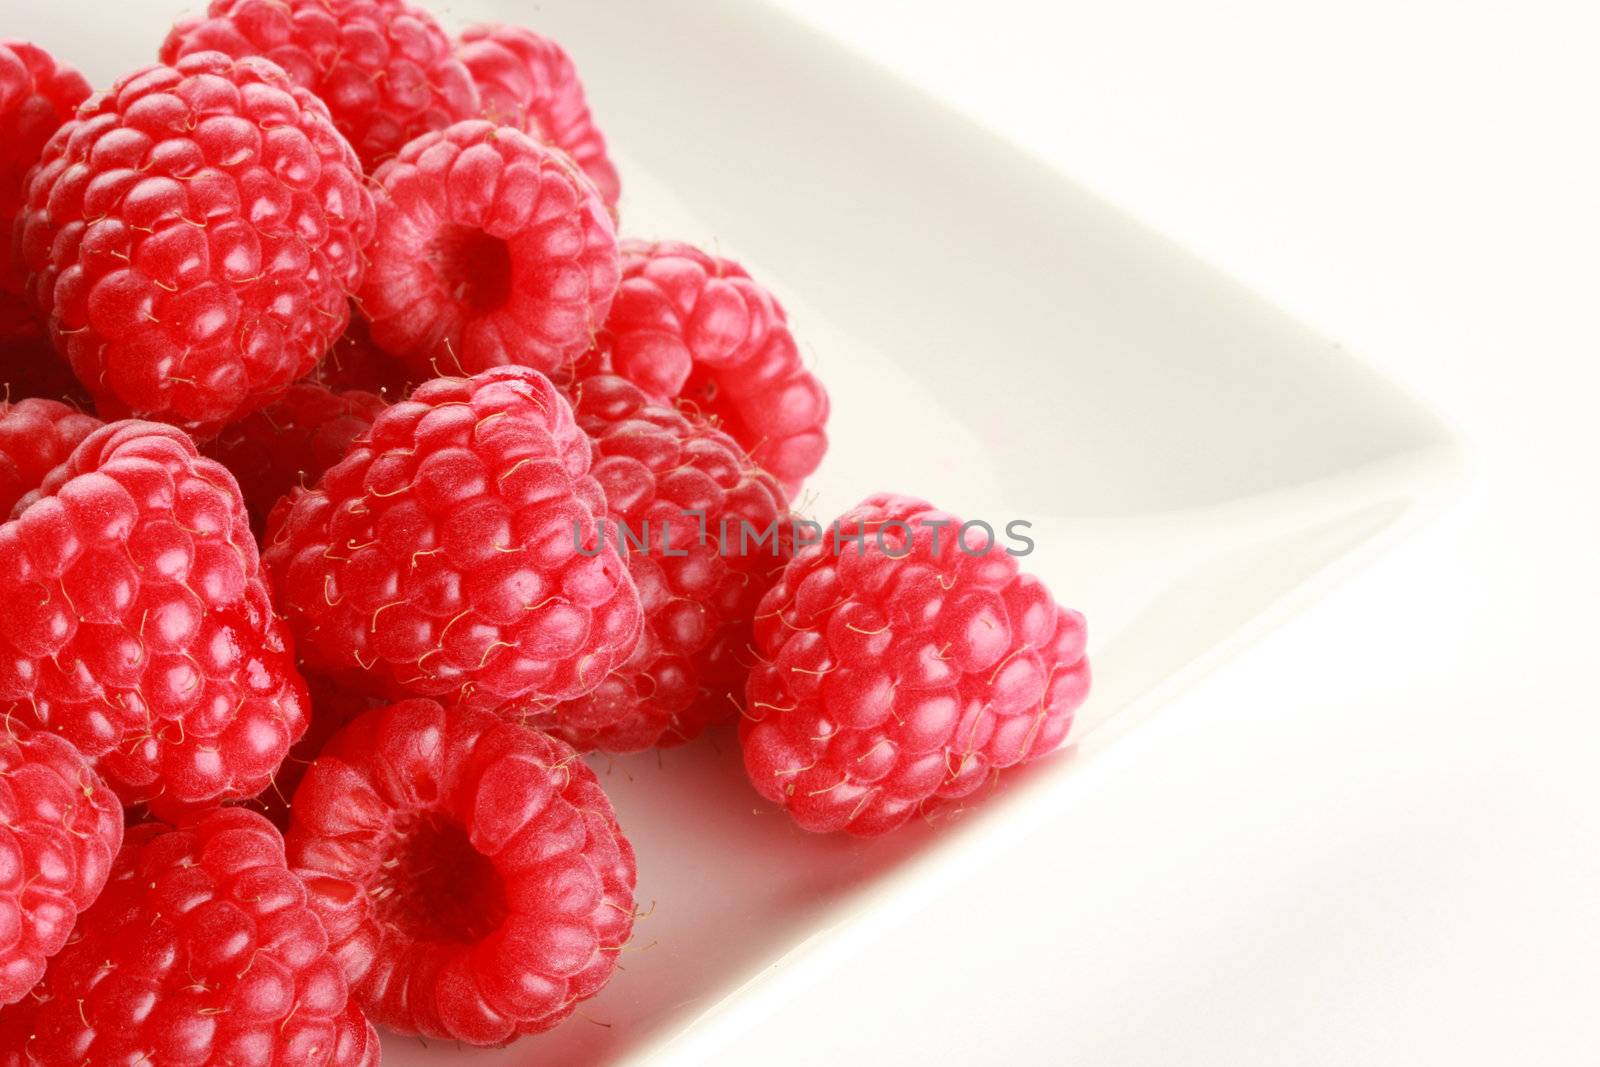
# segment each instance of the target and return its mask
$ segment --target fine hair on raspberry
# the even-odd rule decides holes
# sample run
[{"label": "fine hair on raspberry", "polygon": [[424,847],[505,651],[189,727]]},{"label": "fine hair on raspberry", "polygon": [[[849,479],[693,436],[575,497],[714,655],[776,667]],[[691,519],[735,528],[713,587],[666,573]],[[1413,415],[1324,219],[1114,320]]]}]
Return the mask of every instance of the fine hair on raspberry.
[{"label": "fine hair on raspberry", "polygon": [[167,425],[124,420],[96,429],[17,506],[16,517],[0,530],[0,699],[11,714],[65,737],[83,751],[126,800],[186,804],[251,796],[266,786],[290,746],[306,729],[305,690],[287,633],[273,609],[237,485],[223,466],[198,455],[188,435]]},{"label": "fine hair on raspberry", "polygon": [[336,391],[360,391],[378,395],[390,402],[402,399],[418,381],[433,374],[420,375],[413,373],[407,365],[381,349],[372,341],[365,320],[359,315],[354,315],[344,334],[337,340],[313,373],[315,380]]},{"label": "fine hair on raspberry", "polygon": [[999,770],[1048,754],[1061,744],[1090,686],[1083,616],[1058,605],[1038,579],[1019,572],[1016,559],[991,538],[961,533],[962,520],[913,498],[879,493],[839,518],[822,541],[799,550],[759,606],[755,622],[757,663],[750,675],[741,739],[748,776],[761,796],[782,806],[804,829],[874,836],[971,795]]},{"label": "fine hair on raspberry", "polygon": [[116,797],[77,750],[60,737],[30,730],[9,719],[0,735],[0,1007],[20,1001],[43,976],[47,961],[65,946],[79,915],[98,898],[123,838],[123,810]]},{"label": "fine hair on raspberry", "polygon": [[633,925],[635,857],[593,772],[563,742],[492,715],[418,699],[365,713],[333,738],[305,775],[294,797],[287,844],[291,863],[306,874],[312,902],[323,919],[356,998],[373,1022],[399,1032],[490,1047],[552,1028],[608,982]]},{"label": "fine hair on raspberry", "polygon": [[373,220],[372,198],[354,153],[330,121],[325,105],[268,60],[202,52],[131,73],[84,104],[51,138],[30,178],[16,230],[20,263],[55,343],[91,394],[101,415],[161,418],[201,435],[269,400],[313,367],[349,321],[349,295],[360,287]]},{"label": "fine hair on raspberry", "polygon": [[575,424],[570,404],[541,373],[522,367],[502,367],[468,378],[434,378],[379,414],[346,455],[309,490],[287,497],[270,519],[264,557],[307,666],[353,688],[387,696],[436,696],[493,709],[551,703],[590,691],[633,652],[642,625],[638,594],[614,543],[602,543],[605,497],[590,472],[591,442]]},{"label": "fine hair on raspberry", "polygon": [[589,349],[609,310],[620,277],[617,238],[605,201],[567,156],[513,127],[471,120],[416,139],[372,175],[377,191],[377,227],[360,304],[375,344],[409,364],[418,375],[473,373],[498,365],[518,364],[553,373],[568,366]]},{"label": "fine hair on raspberry", "polygon": [[301,879],[285,865],[282,836],[262,816],[242,809],[224,807],[177,828],[150,822],[130,828],[100,899],[82,915],[71,941],[52,961],[42,982],[18,1004],[0,1013],[0,1067],[82,1067],[87,1064],[303,1067],[376,1067],[380,1055],[376,1031],[350,999],[348,985]]}]

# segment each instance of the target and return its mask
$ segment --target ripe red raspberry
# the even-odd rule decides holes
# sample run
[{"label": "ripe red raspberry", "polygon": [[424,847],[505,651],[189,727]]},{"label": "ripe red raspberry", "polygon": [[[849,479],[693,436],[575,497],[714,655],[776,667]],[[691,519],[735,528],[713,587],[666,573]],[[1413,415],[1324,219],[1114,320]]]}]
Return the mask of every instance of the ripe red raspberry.
[{"label": "ripe red raspberry", "polygon": [[47,959],[62,950],[80,914],[100,895],[124,835],[121,803],[71,744],[50,734],[32,733],[13,723],[0,734],[0,1006],[21,1000],[44,974]]},{"label": "ripe red raspberry", "polygon": [[487,24],[470,28],[461,34],[459,54],[479,88],[484,115],[492,121],[515,126],[542,141],[561,149],[584,170],[609,206],[615,207],[620,194],[620,179],[607,153],[604,137],[594,123],[582,84],[569,54],[553,40],[523,28],[500,24]]},{"label": "ripe red raspberry", "polygon": [[819,380],[803,367],[783,309],[774,297],[737,264],[679,242],[648,243],[630,240],[622,242],[622,281],[600,341],[602,366],[633,381],[660,400],[671,401],[719,426],[749,451],[755,461],[779,479],[792,497],[819,464],[828,444],[823,427],[828,414],[828,398]]},{"label": "ripe red raspberry", "polygon": [[22,205],[26,172],[39,160],[44,144],[90,94],[90,85],[75,69],[57,62],[47,51],[29,42],[0,39],[0,340],[32,331],[26,328],[32,316],[26,312],[23,275],[12,265],[11,240],[14,221]]},{"label": "ripe red raspberry", "polygon": [[961,521],[918,500],[884,494],[870,497],[797,555],[762,601],[755,625],[759,660],[751,675],[741,736],[748,776],[762,796],[785,807],[804,829],[874,835],[896,828],[921,809],[970,795],[995,771],[1047,754],[1061,743],[1090,685],[1083,616],[1058,606],[1038,579],[1018,573],[1017,561],[977,526],[963,532]]},{"label": "ripe red raspberry", "polygon": [[367,167],[375,167],[416,136],[478,114],[482,108],[470,73],[452,53],[451,41],[429,13],[399,0],[213,0],[205,16],[179,20],[165,41],[159,57],[167,63],[196,52],[215,50],[236,58],[264,56],[283,68],[297,84],[325,101],[337,127],[347,137]]},{"label": "ripe red raspberry", "polygon": [[636,386],[619,377],[602,375],[580,380],[573,388],[578,425],[594,439],[594,475],[604,490],[613,526],[607,535],[631,550],[626,559],[644,608],[645,626],[636,652],[590,694],[537,715],[532,721],[580,747],[622,752],[680,744],[738,713],[749,671],[752,621],[758,601],[784,566],[789,543],[786,496],[770,475],[754,466],[739,445],[722,432],[652,401]]},{"label": "ripe red raspberry", "polygon": [[153,823],[132,827],[101,898],[81,917],[74,938],[53,961],[35,993],[0,1017],[0,1067],[77,1067],[84,1064],[321,1067],[376,1067],[380,1059],[376,1033],[348,996],[348,986],[300,878],[285,866],[282,838],[264,817],[231,807],[212,812],[180,830]]},{"label": "ripe red raspberry", "polygon": [[567,745],[486,713],[412,700],[364,714],[333,739],[306,774],[294,798],[288,844],[290,862],[302,871],[357,1001],[376,1024],[401,1032],[491,1046],[552,1028],[607,983],[633,924],[635,857],[594,774]]},{"label": "ripe red raspberry", "polygon": [[468,378],[432,379],[380,414],[343,460],[327,471],[313,490],[296,494],[270,520],[265,561],[308,667],[352,688],[395,695],[449,696],[494,709],[519,701],[570,699],[591,689],[632,652],[642,623],[638,595],[614,544],[598,544],[605,501],[590,471],[590,441],[575,424],[569,404],[543,375],[524,367],[503,367]]},{"label": "ripe red raspberry", "polygon": [[475,372],[503,364],[523,364],[549,373],[571,363],[589,348],[609,309],[618,281],[617,241],[609,212],[594,188],[565,155],[512,128],[474,120],[416,139],[372,176],[379,187],[376,237],[368,251],[370,266],[359,300],[376,344],[405,361],[418,376]]},{"label": "ripe red raspberry", "polygon": [[274,614],[236,484],[223,466],[198,456],[191,439],[170,425],[121,421],[96,430],[17,507],[17,517],[0,531],[0,696],[11,712],[72,740],[128,802],[161,798],[179,804],[253,795],[264,787],[305,724],[305,693],[285,630]]},{"label": "ripe red raspberry", "polygon": [[39,486],[54,468],[65,461],[79,443],[102,424],[99,419],[60,402],[42,399],[23,399],[12,403],[0,402],[0,521],[9,516],[19,499]]},{"label": "ripe red raspberry", "polygon": [[313,367],[349,320],[348,294],[360,285],[373,218],[372,202],[353,151],[332,126],[325,107],[268,61],[205,53],[135,72],[84,105],[52,138],[31,178],[17,233],[22,264],[55,341],[106,416],[149,415],[204,433],[267,401]]},{"label": "ripe red raspberry", "polygon": [[274,504],[294,487],[314,484],[325,470],[344,457],[353,442],[388,404],[381,396],[359,390],[337,392],[318,382],[302,379],[270,405],[225,428],[203,450],[228,468],[237,480],[254,529],[259,535]]}]

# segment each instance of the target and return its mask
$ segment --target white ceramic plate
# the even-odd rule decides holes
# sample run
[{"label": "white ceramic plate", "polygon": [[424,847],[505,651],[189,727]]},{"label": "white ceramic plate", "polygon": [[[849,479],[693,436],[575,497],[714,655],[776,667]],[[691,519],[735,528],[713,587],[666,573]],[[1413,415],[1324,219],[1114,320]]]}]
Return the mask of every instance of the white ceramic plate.
[{"label": "white ceramic plate", "polygon": [[[777,11],[741,0],[482,0],[433,5],[453,29],[486,17],[521,22],[561,39],[575,55],[623,168],[623,229],[632,236],[685,238],[740,258],[789,305],[800,342],[834,397],[833,447],[803,507],[822,522],[879,488],[921,495],[970,518],[1031,520],[1038,551],[1026,562],[1090,620],[1096,683],[1069,750],[1013,776],[967,813],[870,843],[806,836],[758,801],[745,783],[731,734],[665,753],[597,763],[638,852],[643,916],[614,983],[559,1030],[492,1053],[386,1038],[385,1062],[393,1067],[641,1064],[668,1048],[682,1054],[708,1026],[735,1020],[777,972],[837,965],[849,952],[822,952],[857,924],[1011,837],[1073,781],[1073,771],[1180,684],[1304,595],[1315,579],[1392,533],[1456,473],[1459,449],[1436,418],[1359,362],[1096,198]],[[106,5],[84,1],[9,12],[0,31],[37,40],[86,69],[97,86],[152,56],[169,20],[187,5],[155,0]]]}]

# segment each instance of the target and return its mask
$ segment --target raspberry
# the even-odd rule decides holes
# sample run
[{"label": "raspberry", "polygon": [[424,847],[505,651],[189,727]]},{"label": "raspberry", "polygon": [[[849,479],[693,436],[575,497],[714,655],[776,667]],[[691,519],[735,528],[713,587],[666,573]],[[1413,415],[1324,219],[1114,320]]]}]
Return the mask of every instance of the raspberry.
[{"label": "raspberry", "polygon": [[376,166],[416,136],[478,114],[482,108],[470,73],[452,53],[451,42],[429,13],[398,0],[212,0],[206,16],[179,20],[163,44],[160,55],[167,64],[188,54],[215,49],[233,57],[264,56],[285,69],[294,82],[325,101],[336,125],[352,144],[366,167]]},{"label": "raspberry", "polygon": [[37,162],[47,141],[90,94],[90,85],[75,69],[57,62],[47,51],[28,42],[0,39],[0,340],[17,335],[32,318],[25,310],[23,278],[13,265],[10,245],[14,221],[22,205],[26,172]]},{"label": "raspberry", "polygon": [[595,189],[563,154],[510,127],[472,120],[414,140],[372,176],[379,186],[377,234],[369,251],[370,267],[360,298],[375,343],[405,361],[419,376],[478,371],[515,362],[551,373],[587,351],[607,313],[618,282],[618,249],[612,221]]},{"label": "raspberry", "polygon": [[360,286],[364,265],[360,250],[371,234],[374,210],[357,161],[319,101],[269,62],[204,53],[133,73],[87,103],[53,136],[31,176],[17,231],[21,260],[56,344],[93,395],[100,414],[154,416],[203,434],[270,399],[312,368],[349,320],[348,293]]},{"label": "raspberry", "polygon": [[[873,835],[893,829],[919,811],[972,794],[993,772],[1049,753],[1063,740],[1090,684],[1083,616],[1058,606],[1038,579],[1018,573],[1016,560],[982,533],[918,500],[884,494],[871,497],[841,518],[819,543],[801,549],[761,603],[755,626],[759,664],[752,670],[741,737],[748,776],[762,796],[781,805],[807,830]],[[851,538],[865,538],[864,551]]]},{"label": "raspberry", "polygon": [[717,424],[749,451],[756,462],[778,478],[792,497],[817,466],[828,446],[824,429],[829,404],[821,383],[803,367],[782,306],[739,265],[679,242],[648,243],[629,240],[622,243],[622,281],[600,342],[602,366],[635,382],[659,400],[672,402]]},{"label": "raspberry", "polygon": [[65,740],[48,734],[31,734],[13,723],[0,737],[0,1006],[21,1000],[44,974],[47,959],[63,949],[80,912],[89,907],[102,891],[123,836],[123,812],[116,798],[78,752]]},{"label": "raspberry", "polygon": [[545,377],[525,367],[503,367],[467,379],[435,378],[380,414],[343,460],[327,471],[315,488],[280,506],[269,523],[265,560],[308,667],[352,688],[391,695],[449,696],[496,709],[516,701],[570,699],[592,688],[632,653],[641,626],[640,600],[614,544],[598,544],[605,499],[590,472],[590,442],[574,422],[570,406]]},{"label": "raspberry", "polygon": [[0,402],[0,519],[9,515],[20,498],[39,487],[48,473],[66,460],[74,448],[101,424],[98,419],[60,402],[41,399],[24,399],[13,403]]},{"label": "raspberry", "polygon": [[17,507],[17,518],[0,528],[0,699],[15,702],[9,710],[71,740],[129,802],[159,798],[182,804],[253,795],[264,787],[305,725],[305,691],[284,629],[272,609],[237,486],[223,466],[201,457],[182,431],[160,424],[121,421],[97,429]]},{"label": "raspberry", "polygon": [[479,89],[485,116],[493,121],[516,126],[542,141],[563,150],[586,174],[608,204],[614,208],[620,195],[620,179],[607,153],[604,137],[594,124],[582,85],[570,55],[554,41],[524,28],[497,23],[472,27],[461,34],[459,53]]},{"label": "raspberry", "polygon": [[382,397],[358,390],[336,392],[317,382],[306,380],[295,383],[271,405],[227,427],[204,448],[205,453],[225,465],[238,481],[254,530],[259,534],[273,505],[295,486],[312,484],[329,467],[343,458],[352,443],[387,405]]},{"label": "raspberry", "polygon": [[635,857],[594,774],[563,742],[483,712],[445,708],[430,700],[410,700],[362,715],[331,741],[296,791],[287,841],[290,861],[302,871],[356,999],[375,1023],[400,1032],[494,1046],[553,1027],[607,983],[633,924]]},{"label": "raspberry", "polygon": [[380,1059],[376,1032],[348,998],[348,986],[300,879],[285,866],[282,837],[262,816],[240,809],[221,809],[180,830],[150,823],[131,828],[101,898],[81,918],[74,938],[54,960],[33,995],[5,1013],[0,1028],[0,1067],[78,1067],[82,1064],[136,1064],[223,1067],[246,1064],[292,1067],[376,1067]]},{"label": "raspberry", "polygon": [[594,475],[604,489],[616,542],[633,547],[627,561],[645,611],[645,627],[636,653],[589,695],[557,706],[532,720],[580,747],[622,752],[683,743],[736,714],[748,674],[751,621],[760,597],[782,569],[788,545],[787,498],[771,476],[755,466],[730,437],[669,407],[653,404],[641,389],[619,377],[602,375],[581,380],[574,388],[579,426],[595,441]]}]

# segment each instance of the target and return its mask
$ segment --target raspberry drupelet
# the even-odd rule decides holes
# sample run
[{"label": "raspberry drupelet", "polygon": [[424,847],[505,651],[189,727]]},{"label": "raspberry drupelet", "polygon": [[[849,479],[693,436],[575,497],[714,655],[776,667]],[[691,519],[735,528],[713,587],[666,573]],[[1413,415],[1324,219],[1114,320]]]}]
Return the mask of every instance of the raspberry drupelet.
[{"label": "raspberry drupelet", "polygon": [[564,151],[588,176],[609,206],[615,208],[620,195],[620,179],[607,153],[605,139],[593,120],[584,89],[570,55],[555,41],[522,27],[490,23],[470,28],[461,34],[459,53],[480,91],[484,116],[492,121],[514,125],[538,139]]},{"label": "raspberry drupelet", "polygon": [[64,948],[80,913],[94,902],[105,884],[123,837],[123,810],[116,797],[73,746],[55,735],[31,732],[17,722],[8,722],[0,737],[0,1007],[20,1001],[43,976],[47,960]]},{"label": "raspberry drupelet", "polygon": [[179,20],[165,40],[159,57],[166,63],[199,51],[219,51],[233,57],[262,56],[281,66],[296,83],[325,101],[339,130],[349,139],[366,167],[374,168],[418,135],[479,114],[482,108],[470,73],[454,55],[450,40],[429,13],[399,0],[213,0],[204,16]]},{"label": "raspberry drupelet", "polygon": [[368,254],[371,263],[359,301],[375,344],[406,362],[418,377],[476,372],[501,364],[522,364],[549,373],[564,369],[589,349],[610,308],[619,278],[617,239],[607,207],[591,183],[565,155],[514,128],[473,120],[418,138],[372,175],[377,192],[377,232]]},{"label": "raspberry drupelet", "polygon": [[353,442],[388,404],[381,396],[360,390],[335,391],[317,381],[300,380],[270,405],[224,428],[202,451],[225,465],[238,481],[255,533],[263,532],[267,516],[281,497],[297,486],[313,484],[327,468],[342,459]]},{"label": "raspberry drupelet", "polygon": [[103,424],[98,419],[62,402],[40,399],[25,399],[14,402],[0,402],[0,522],[10,517],[13,508],[24,495],[38,488],[51,471],[66,460],[81,441]]},{"label": "raspberry drupelet", "polygon": [[38,45],[16,40],[0,40],[0,382],[5,400],[35,397],[78,402],[87,401],[65,361],[57,354],[26,293],[25,277],[13,254],[13,229],[24,198],[26,174],[40,157],[45,144],[90,93],[90,87],[79,72],[57,61]]},{"label": "raspberry drupelet", "polygon": [[815,543],[801,549],[760,604],[755,625],[758,663],[751,672],[741,738],[747,772],[759,794],[784,807],[805,830],[874,835],[894,829],[914,815],[971,795],[997,771],[1051,752],[1063,741],[1090,685],[1083,616],[1057,605],[1040,581],[1019,571],[1015,559],[976,527],[963,534],[961,520],[912,498],[881,494],[849,511]]},{"label": "raspberry drupelet", "polygon": [[[9,246],[11,226],[22,203],[25,173],[37,162],[46,142],[91,94],[91,87],[79,71],[55,59],[49,52],[34,43],[13,39],[0,39],[0,232]],[[14,292],[8,267],[0,265],[0,291]],[[9,263],[9,254],[0,257],[0,262]]]},{"label": "raspberry drupelet", "polygon": [[644,607],[645,625],[637,651],[592,693],[539,714],[532,721],[583,749],[628,752],[690,741],[712,725],[737,716],[749,671],[752,617],[763,593],[783,568],[790,544],[787,498],[772,476],[756,467],[736,442],[716,429],[651,400],[636,386],[617,376],[599,375],[579,380],[571,389],[579,426],[594,439],[594,474],[606,494],[611,537],[630,549],[626,558]]},{"label": "raspberry drupelet", "polygon": [[[21,340],[37,341],[42,335],[25,295],[24,277],[15,265],[12,252],[12,231],[23,200],[26,173],[39,159],[46,142],[90,94],[90,86],[78,71],[57,61],[44,49],[23,40],[0,39],[0,347]],[[44,393],[18,392],[12,396],[48,395]],[[37,350],[41,357],[48,346]]]},{"label": "raspberry drupelet", "polygon": [[552,1028],[608,982],[633,925],[635,857],[594,774],[565,743],[491,715],[417,699],[365,713],[331,740],[296,790],[287,840],[290,862],[302,871],[358,1002],[375,1023],[400,1032],[491,1047]]},{"label": "raspberry drupelet", "polygon": [[376,1032],[348,996],[348,986],[302,881],[285,866],[282,837],[260,814],[228,807],[203,816],[179,830],[153,822],[130,828],[106,888],[32,994],[0,1015],[0,1067],[81,1067],[86,1064],[191,1065],[195,1067],[377,1067],[380,1054]]},{"label": "raspberry drupelet", "polygon": [[156,417],[202,435],[270,400],[315,365],[349,320],[349,298],[364,276],[362,249],[373,231],[372,199],[353,151],[333,126],[324,105],[267,60],[206,52],[137,71],[90,100],[52,137],[30,177],[17,231],[20,264],[54,341],[105,417]]},{"label": "raspberry drupelet", "polygon": [[638,384],[658,400],[671,402],[721,428],[738,442],[795,497],[803,480],[818,467],[828,445],[824,427],[830,405],[820,381],[804,367],[781,305],[738,264],[680,242],[651,243],[629,240],[622,242],[622,281],[598,345],[597,364]]},{"label": "raspberry drupelet", "polygon": [[308,668],[344,685],[382,695],[447,697],[477,706],[521,709],[588,693],[633,652],[642,625],[638,594],[614,543],[599,543],[605,500],[591,472],[590,442],[575,423],[569,403],[542,374],[524,367],[502,367],[469,378],[433,378],[378,415],[344,459],[326,472],[316,486],[281,502],[269,522],[264,557]]},{"label": "raspberry drupelet", "polygon": [[0,529],[0,709],[74,742],[127,802],[158,801],[186,806],[253,795],[265,787],[306,722],[305,691],[286,631],[274,613],[238,489],[225,468],[198,455],[192,441],[177,428],[155,423],[119,422],[95,430],[17,506],[15,518]]}]

